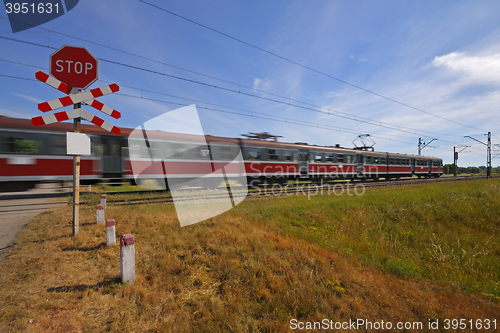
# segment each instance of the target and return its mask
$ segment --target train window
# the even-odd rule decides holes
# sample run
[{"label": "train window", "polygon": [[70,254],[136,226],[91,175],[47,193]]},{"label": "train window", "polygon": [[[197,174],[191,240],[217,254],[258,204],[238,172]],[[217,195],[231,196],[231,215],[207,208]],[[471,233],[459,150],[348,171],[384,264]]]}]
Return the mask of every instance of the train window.
[{"label": "train window", "polygon": [[319,163],[323,162],[322,161],[322,155],[318,153],[316,155],[315,153],[314,162]]},{"label": "train window", "polygon": [[366,162],[365,160],[366,164],[372,164],[372,156],[365,156],[366,158]]},{"label": "train window", "polygon": [[[121,156],[121,146],[118,140],[108,140],[108,144],[106,145],[105,146],[105,155],[108,156]],[[107,152],[106,150],[107,147]]]},{"label": "train window", "polygon": [[166,154],[168,158],[184,158],[186,154],[186,145],[182,143],[169,143],[167,147],[167,154]]},{"label": "train window", "polygon": [[330,163],[334,162],[333,161],[333,154],[325,154],[325,162]]},{"label": "train window", "polygon": [[268,149],[268,159],[271,160],[278,160],[278,155],[276,149]]},{"label": "train window", "polygon": [[337,158],[338,163],[343,163],[344,161],[344,154],[339,154],[338,153]]},{"label": "train window", "polygon": [[248,161],[249,160],[260,160],[261,158],[260,150],[258,149],[250,149],[247,154]]},{"label": "train window", "polygon": [[392,165],[394,164],[394,158],[389,158],[389,164]]},{"label": "train window", "polygon": [[290,152],[286,151],[285,151],[283,155],[283,160],[286,161],[292,161],[292,154]]},{"label": "train window", "polygon": [[195,157],[198,158],[206,159],[210,159],[210,150],[208,146],[206,145],[201,145],[203,146],[199,146],[195,147],[194,152],[195,150]]},{"label": "train window", "polygon": [[22,134],[17,134],[12,133],[12,135],[6,136],[2,138],[3,142],[1,146],[3,146],[5,152],[14,153],[32,154],[36,154],[40,152],[40,143]]},{"label": "train window", "polygon": [[66,144],[66,137],[61,135],[55,135],[50,137],[49,152],[49,154],[58,155],[66,155],[67,151]]},{"label": "train window", "polygon": [[293,161],[296,162],[299,160],[299,154],[298,153],[294,153],[293,156]]},{"label": "train window", "polygon": [[378,157],[374,157],[374,159],[373,163],[375,164],[379,164],[379,158]]},{"label": "train window", "polygon": [[228,160],[232,160],[234,159],[233,155],[233,147],[227,146],[219,146],[217,150],[215,150],[216,152],[216,159]]},{"label": "train window", "polygon": [[352,156],[350,155],[346,155],[345,162],[349,164],[350,163],[352,162]]}]

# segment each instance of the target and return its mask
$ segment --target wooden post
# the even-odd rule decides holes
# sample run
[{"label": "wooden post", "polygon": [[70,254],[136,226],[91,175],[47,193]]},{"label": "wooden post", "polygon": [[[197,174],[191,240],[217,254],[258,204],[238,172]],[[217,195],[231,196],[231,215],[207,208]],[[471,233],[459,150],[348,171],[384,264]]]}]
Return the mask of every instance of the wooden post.
[{"label": "wooden post", "polygon": [[[78,234],[79,228],[79,203],[80,181],[80,155],[74,155],[73,160],[73,235],[75,238]],[[74,118],[74,133],[80,133],[81,129],[81,118]],[[74,104],[74,109],[80,108],[82,103]]]}]

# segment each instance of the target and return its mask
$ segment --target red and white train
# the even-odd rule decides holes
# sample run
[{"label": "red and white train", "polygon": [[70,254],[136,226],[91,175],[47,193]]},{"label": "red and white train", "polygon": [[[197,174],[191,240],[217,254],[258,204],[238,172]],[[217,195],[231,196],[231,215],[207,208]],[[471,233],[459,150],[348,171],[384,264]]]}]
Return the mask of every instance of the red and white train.
[{"label": "red and white train", "polygon": [[[281,182],[297,179],[325,180],[334,179],[394,179],[415,175],[419,177],[439,177],[442,173],[442,158],[357,150],[344,148],[309,145],[302,143],[288,143],[249,139],[229,138],[206,136],[202,138],[191,135],[159,132],[148,135],[147,142],[142,142],[141,138],[129,139],[133,129],[122,129],[121,135],[117,136],[93,125],[82,125],[81,131],[91,137],[91,155],[81,157],[81,184],[95,183],[104,179],[115,181],[126,179],[134,181],[143,178],[164,178],[184,180],[199,176],[203,173],[223,168],[229,179],[246,174],[248,182]],[[0,116],[0,187],[18,189],[24,185],[28,186],[43,181],[63,181],[72,179],[72,156],[66,155],[66,132],[73,132],[72,123],[57,123],[39,127],[32,125],[30,120]],[[151,167],[152,156],[162,159],[161,167]],[[140,170],[140,177],[134,176],[132,167]],[[241,163],[232,162],[238,157],[242,159]]]}]

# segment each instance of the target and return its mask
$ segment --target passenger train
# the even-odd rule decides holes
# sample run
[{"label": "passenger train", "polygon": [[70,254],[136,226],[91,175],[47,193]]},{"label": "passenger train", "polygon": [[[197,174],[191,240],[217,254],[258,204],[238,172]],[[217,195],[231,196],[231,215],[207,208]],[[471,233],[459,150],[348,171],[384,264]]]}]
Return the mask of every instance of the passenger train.
[{"label": "passenger train", "polygon": [[[105,180],[120,182],[125,179],[134,182],[143,178],[165,178],[166,172],[180,180],[192,178],[200,170],[194,170],[192,166],[208,160],[212,170],[223,164],[228,165],[235,156],[241,156],[244,170],[231,170],[231,174],[246,173],[247,181],[256,184],[264,182],[269,183],[300,179],[308,179],[313,181],[339,179],[395,179],[413,176],[429,178],[442,176],[443,167],[442,159],[438,158],[342,148],[338,146],[320,146],[303,143],[289,143],[251,139],[229,138],[206,136],[202,138],[184,134],[159,132],[149,139],[148,148],[128,138],[134,129],[123,129],[118,137],[96,126],[82,124],[81,132],[89,135],[91,140],[91,155],[81,157],[81,184],[90,184]],[[28,188],[37,182],[72,180],[73,166],[73,157],[66,154],[66,132],[73,132],[72,123],[58,123],[37,127],[31,124],[30,120],[0,116],[0,187],[19,189],[23,184]],[[163,169],[143,167],[140,178],[135,178],[131,168],[149,159],[152,151],[163,158]]]}]

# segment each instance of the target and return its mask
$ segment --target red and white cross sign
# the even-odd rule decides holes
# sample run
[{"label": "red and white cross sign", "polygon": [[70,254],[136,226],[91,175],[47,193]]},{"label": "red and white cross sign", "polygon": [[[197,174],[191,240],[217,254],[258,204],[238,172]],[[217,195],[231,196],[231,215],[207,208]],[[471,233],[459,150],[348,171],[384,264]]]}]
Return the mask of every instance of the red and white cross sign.
[{"label": "red and white cross sign", "polygon": [[113,84],[99,88],[94,89],[84,92],[79,92],[75,89],[60,81],[40,71],[35,74],[37,79],[58,90],[66,93],[69,91],[78,93],[71,93],[67,96],[61,98],[38,104],[38,109],[43,112],[46,112],[54,110],[77,103],[83,102],[91,106],[116,119],[121,118],[121,113],[118,111],[94,99],[95,98],[113,93],[119,91],[119,87],[117,84]]}]

